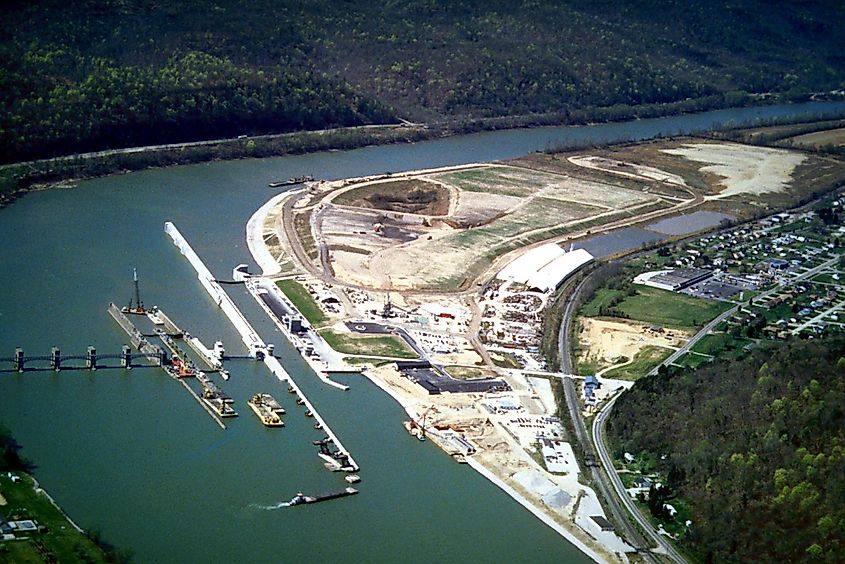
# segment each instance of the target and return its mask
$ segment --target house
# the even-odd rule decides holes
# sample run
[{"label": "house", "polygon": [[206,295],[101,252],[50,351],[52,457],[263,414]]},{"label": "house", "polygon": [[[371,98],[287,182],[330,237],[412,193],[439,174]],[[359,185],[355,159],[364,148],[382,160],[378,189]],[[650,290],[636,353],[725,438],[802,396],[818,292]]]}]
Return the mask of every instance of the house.
[{"label": "house", "polygon": [[0,535],[9,535],[13,534],[14,529],[6,520],[3,515],[0,515]]},{"label": "house", "polygon": [[649,479],[645,477],[640,477],[633,481],[632,486],[634,488],[647,490],[651,488],[653,482]]}]

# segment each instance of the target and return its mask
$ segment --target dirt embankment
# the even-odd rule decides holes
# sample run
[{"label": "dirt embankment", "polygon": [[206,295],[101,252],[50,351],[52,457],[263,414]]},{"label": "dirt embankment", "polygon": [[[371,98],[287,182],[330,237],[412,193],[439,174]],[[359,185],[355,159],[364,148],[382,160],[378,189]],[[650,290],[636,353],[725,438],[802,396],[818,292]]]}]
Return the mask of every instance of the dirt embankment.
[{"label": "dirt embankment", "polygon": [[597,366],[604,367],[630,360],[642,349],[647,346],[654,346],[668,348],[676,348],[682,345],[685,340],[689,338],[690,334],[677,331],[667,331],[660,328],[654,328],[646,324],[627,321],[611,321],[593,318],[580,318],[579,341],[583,347],[579,356],[579,360],[596,362]]}]

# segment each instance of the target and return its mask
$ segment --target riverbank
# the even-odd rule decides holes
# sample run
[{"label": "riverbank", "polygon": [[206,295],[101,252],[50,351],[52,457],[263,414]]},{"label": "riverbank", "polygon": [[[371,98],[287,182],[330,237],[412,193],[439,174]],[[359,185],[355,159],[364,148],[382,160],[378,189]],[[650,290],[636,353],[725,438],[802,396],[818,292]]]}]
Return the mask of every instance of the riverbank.
[{"label": "riverbank", "polygon": [[[541,127],[579,127],[600,124],[661,118],[729,109],[744,109],[758,107],[774,107],[773,99],[754,97],[738,99],[722,96],[665,104],[588,108],[570,112],[448,121],[425,124],[408,123],[331,129],[141,147],[123,148],[9,164],[0,166],[0,208],[30,191],[73,186],[77,181],[140,170],[177,165],[248,158],[262,158],[336,150],[345,150],[375,145],[406,143],[487,131]],[[725,121],[717,129],[733,129],[744,126],[815,121],[842,114],[842,109],[837,114],[821,113],[812,116]],[[595,145],[596,141],[574,139],[551,145],[546,150],[558,150]],[[602,144],[634,140],[629,138],[601,141]],[[692,133],[699,130],[676,131],[671,134]]]},{"label": "riverbank", "polygon": [[21,471],[0,473],[0,488],[5,502],[0,510],[0,525],[4,529],[0,549],[0,561],[23,562],[55,561],[60,562],[70,561],[101,562],[128,562],[129,555],[118,552],[112,547],[103,543],[98,534],[86,532],[73,521],[49,494],[44,490],[33,476]]},{"label": "riverbank", "polygon": [[[363,374],[376,386],[400,405],[412,423],[424,429],[424,436],[446,453],[466,462],[481,475],[492,482],[593,561],[625,561],[624,553],[632,549],[613,533],[593,530],[591,517],[604,515],[595,492],[578,481],[579,471],[569,466],[565,473],[551,474],[528,453],[536,447],[524,448],[525,437],[516,429],[523,426],[517,421],[532,420],[531,427],[548,425],[549,432],[559,437],[555,414],[555,404],[549,385],[547,397],[542,400],[545,388],[538,389],[523,375],[509,375],[509,393],[492,395],[460,394],[429,395],[424,389],[404,376],[393,366],[364,369]],[[265,243],[274,226],[267,223],[287,193],[272,198],[255,212],[247,223],[246,236],[248,248],[265,276],[278,273],[278,257],[274,257]],[[517,420],[506,414],[490,414],[484,404],[499,401],[503,396],[514,403],[525,417]],[[575,457],[567,443],[560,443],[558,447],[570,459]]]}]

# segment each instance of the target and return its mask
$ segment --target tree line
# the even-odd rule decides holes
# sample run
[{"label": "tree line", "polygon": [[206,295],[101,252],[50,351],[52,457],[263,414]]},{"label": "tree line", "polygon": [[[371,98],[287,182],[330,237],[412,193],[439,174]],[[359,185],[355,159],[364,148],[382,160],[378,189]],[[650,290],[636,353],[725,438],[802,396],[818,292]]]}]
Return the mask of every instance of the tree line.
[{"label": "tree line", "polygon": [[740,361],[718,361],[697,369],[672,369],[639,381],[617,401],[608,423],[608,432],[616,455],[628,452],[655,460],[667,487],[693,507],[693,524],[680,541],[702,562],[787,561],[842,562],[845,558],[845,336],[808,341],[794,340],[784,344],[761,346]]}]

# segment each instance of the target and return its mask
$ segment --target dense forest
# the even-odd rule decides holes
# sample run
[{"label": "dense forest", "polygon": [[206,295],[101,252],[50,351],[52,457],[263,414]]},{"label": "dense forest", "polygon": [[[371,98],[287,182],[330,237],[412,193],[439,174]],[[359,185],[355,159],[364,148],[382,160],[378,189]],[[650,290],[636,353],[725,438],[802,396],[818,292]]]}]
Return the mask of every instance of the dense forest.
[{"label": "dense forest", "polygon": [[656,460],[669,489],[692,507],[694,522],[682,541],[693,555],[706,562],[791,562],[804,561],[845,562],[845,337],[814,341],[797,341],[759,349],[740,362],[720,362],[694,370],[677,370],[641,380],[617,401],[607,428],[616,453],[629,452]]},{"label": "dense forest", "polygon": [[789,98],[845,86],[845,36],[838,27],[845,18],[845,3],[827,0],[770,3],[764,0],[684,1],[680,0],[546,1],[419,0],[374,4],[357,0],[187,0],[176,2],[153,0],[5,1],[0,7],[0,156],[5,162],[105,148],[284,131],[395,122],[399,117],[420,121],[456,121],[526,114],[556,114],[562,120],[584,108],[618,108],[620,118],[629,106],[698,100],[687,107],[697,109],[747,101],[747,93],[780,93]]}]

